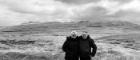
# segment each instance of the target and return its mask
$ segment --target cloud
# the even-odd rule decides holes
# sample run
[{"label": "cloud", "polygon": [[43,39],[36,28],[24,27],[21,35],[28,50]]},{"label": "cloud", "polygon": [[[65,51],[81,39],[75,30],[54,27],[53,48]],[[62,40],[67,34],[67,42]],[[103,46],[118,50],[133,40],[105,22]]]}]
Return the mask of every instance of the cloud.
[{"label": "cloud", "polygon": [[[0,18],[0,25],[16,25],[20,24],[24,22],[31,21],[48,22],[54,21],[63,22],[67,22],[81,20],[95,20],[93,19],[99,20],[103,20],[108,18],[108,16],[117,14],[120,11],[127,11],[136,12],[140,13],[140,8],[138,8],[140,5],[140,1],[138,0],[0,0],[0,9],[1,7],[0,13],[1,17]],[[10,22],[12,23],[9,23]]]},{"label": "cloud", "polygon": [[120,1],[122,0],[103,0],[101,1],[93,4],[95,5],[93,6],[94,5],[90,6],[81,12],[82,11],[78,12],[78,17],[75,18],[77,18],[80,20],[96,20],[94,21],[101,20],[120,20],[133,22],[138,23],[140,23],[139,18],[140,20],[139,16],[140,18],[139,14],[140,16],[140,9],[138,8],[140,5],[140,1],[138,0],[126,0],[128,1],[124,0]]},{"label": "cloud", "polygon": [[[7,0],[0,0],[0,3],[2,3],[1,6],[5,6],[8,9],[5,9],[2,7],[3,11],[0,11],[1,12],[5,11],[4,12],[6,13],[1,13],[3,16],[12,18],[13,19],[3,18],[0,19],[6,19],[8,21],[9,19],[9,22],[12,21],[16,24],[20,22],[21,23],[24,21],[30,20],[39,21],[58,21],[63,22],[65,18],[65,21],[69,21],[68,17],[69,18],[72,14],[73,16],[73,11],[72,13],[73,7],[58,1],[50,0],[9,0],[11,1]],[[7,14],[9,14],[14,14],[11,16]],[[6,21],[2,20],[0,20],[4,22]],[[18,20],[19,22],[17,22]],[[17,18],[14,18],[15,17]]]},{"label": "cloud", "polygon": [[[42,22],[46,21],[44,22],[52,21],[67,22],[72,21],[73,19],[73,17],[77,16],[76,12],[78,11],[79,13],[79,11],[84,12],[82,11],[87,9],[86,8],[96,5],[92,3],[80,5],[71,5],[64,3],[60,1],[50,0],[9,0],[11,1],[7,0],[0,0],[1,5],[6,7],[8,9],[5,9],[2,11],[7,10],[4,14],[3,12],[2,15],[6,15],[6,17],[10,17],[11,19],[6,18],[2,18],[0,19],[4,19],[15,22],[15,26],[18,22],[18,24],[23,22],[26,21],[38,21]],[[5,13],[13,14],[12,16],[11,16],[7,14]],[[4,20],[3,22],[5,22]]]},{"label": "cloud", "polygon": [[115,1],[119,2],[123,4],[124,3],[128,3],[134,0],[108,0],[111,1]]},{"label": "cloud", "polygon": [[24,16],[21,15],[23,14],[16,13],[9,10],[8,9],[7,7],[1,6],[0,7],[0,8],[4,8],[0,10],[0,25],[8,26],[11,25],[17,25],[25,21],[27,21]]},{"label": "cloud", "polygon": [[100,6],[105,8],[110,12],[107,14],[114,14],[120,11],[127,11],[140,12],[140,8],[138,8],[140,5],[140,0],[126,0],[128,1],[124,0],[120,1],[122,0],[111,0],[113,1],[107,0],[102,0],[99,4]]},{"label": "cloud", "polygon": [[52,0],[9,0],[11,1],[7,0],[9,1],[5,0],[4,2],[8,5],[9,9],[10,9],[17,12],[19,12],[23,13],[21,12],[26,13],[39,13],[43,12],[44,14],[44,12],[49,14],[54,13],[54,10],[55,12],[57,8],[59,10],[62,9],[60,10],[67,8],[65,7],[69,7],[65,5],[60,2],[59,2]]},{"label": "cloud", "polygon": [[59,1],[70,4],[76,4],[74,5],[81,4],[85,4],[93,2],[99,2],[101,0],[57,0],[55,1]]},{"label": "cloud", "polygon": [[140,12],[140,8],[137,7],[140,7],[140,0],[135,0],[133,1],[123,5],[124,6],[120,7],[120,9],[125,10],[133,11]]}]

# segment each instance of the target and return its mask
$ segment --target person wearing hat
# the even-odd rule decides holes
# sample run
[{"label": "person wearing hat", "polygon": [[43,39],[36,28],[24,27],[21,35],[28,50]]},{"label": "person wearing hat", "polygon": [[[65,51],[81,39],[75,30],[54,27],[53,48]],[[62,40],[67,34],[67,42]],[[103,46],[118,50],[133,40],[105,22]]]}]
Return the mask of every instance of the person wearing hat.
[{"label": "person wearing hat", "polygon": [[66,37],[66,41],[64,43],[62,47],[62,49],[65,53],[65,60],[79,60],[79,52],[78,54],[79,48],[78,49],[79,45],[78,41],[79,43],[77,33],[76,31],[72,31],[70,36]]}]

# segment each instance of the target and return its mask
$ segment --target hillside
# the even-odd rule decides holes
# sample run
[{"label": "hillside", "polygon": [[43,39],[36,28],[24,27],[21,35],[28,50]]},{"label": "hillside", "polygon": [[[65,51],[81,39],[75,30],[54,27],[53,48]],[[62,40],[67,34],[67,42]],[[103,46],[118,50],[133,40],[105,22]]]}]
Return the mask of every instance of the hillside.
[{"label": "hillside", "polygon": [[[63,44],[66,38],[66,35],[65,37],[63,32],[67,33],[68,36],[68,31],[75,30],[79,30],[79,31],[83,30],[87,30],[89,31],[91,36],[95,41],[98,47],[97,53],[93,59],[91,60],[139,60],[140,50],[140,42],[139,40],[140,34],[138,33],[140,29],[140,27],[139,25],[128,22],[122,21],[98,21],[94,22],[86,21],[82,21],[78,22],[64,23],[56,22],[38,23],[27,23],[22,25],[16,26],[10,26],[0,30],[4,33],[9,33],[7,34],[1,34],[0,37],[0,59],[15,60],[64,60],[64,53],[61,48],[62,48],[62,44]],[[19,35],[15,33],[26,33],[26,32],[30,34]],[[136,33],[130,34],[128,33],[136,31]],[[52,35],[47,35],[48,33]],[[60,35],[60,33],[63,34],[63,35]],[[96,34],[96,33],[100,33],[101,34]]]},{"label": "hillside", "polygon": [[95,30],[101,31],[104,30],[109,30],[120,31],[118,30],[125,31],[125,30],[129,31],[127,30],[132,31],[138,31],[140,30],[140,26],[136,24],[124,21],[98,21],[94,22],[88,21],[82,21],[78,22],[68,22],[66,23],[54,22],[38,23],[30,24],[26,24],[22,25],[14,26],[7,27],[3,29],[0,30],[3,32],[40,32],[42,33],[47,32],[45,33],[49,32],[47,33],[56,32],[65,32],[73,30],[79,30],[77,31],[86,30],[90,32],[91,31],[93,32]]}]

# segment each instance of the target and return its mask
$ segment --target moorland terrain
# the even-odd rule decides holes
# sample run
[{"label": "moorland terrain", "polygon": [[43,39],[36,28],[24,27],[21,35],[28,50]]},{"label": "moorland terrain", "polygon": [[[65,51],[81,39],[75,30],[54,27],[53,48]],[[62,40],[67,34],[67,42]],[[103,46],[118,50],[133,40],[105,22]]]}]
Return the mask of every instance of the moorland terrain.
[{"label": "moorland terrain", "polygon": [[64,60],[64,53],[61,48],[63,43],[64,43],[66,36],[69,35],[72,30],[75,30],[79,32],[79,35],[81,31],[88,31],[91,36],[95,41],[98,47],[98,50],[96,56],[91,59],[96,60],[140,60],[140,25],[124,21],[99,21],[93,22],[85,21],[81,21],[79,22],[64,23],[56,22],[38,23],[27,24],[23,24],[16,26],[10,26],[4,27],[1,29],[0,30],[0,60]]}]

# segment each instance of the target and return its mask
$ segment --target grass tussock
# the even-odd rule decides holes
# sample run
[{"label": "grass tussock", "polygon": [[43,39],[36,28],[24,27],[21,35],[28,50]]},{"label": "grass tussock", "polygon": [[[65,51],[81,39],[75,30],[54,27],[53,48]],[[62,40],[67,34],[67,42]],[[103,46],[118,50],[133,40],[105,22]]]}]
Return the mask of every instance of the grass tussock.
[{"label": "grass tussock", "polygon": [[[64,60],[64,52],[62,50],[62,45],[65,39],[65,37],[63,36],[36,36],[32,37],[34,36],[28,37],[27,36],[20,38],[16,38],[15,41],[9,39],[7,40],[1,40],[0,43],[0,50],[1,52],[5,51],[7,52],[1,53],[0,54],[0,60]],[[137,42],[125,39],[119,39],[115,38],[117,39],[109,38],[111,39],[107,39],[104,41],[96,41],[97,47],[98,45],[98,50],[96,55],[91,59],[94,60],[140,60],[140,58],[137,56],[130,55],[126,55],[124,54],[129,52],[121,52],[121,50],[126,49],[132,47],[136,46],[132,43],[136,43]],[[119,45],[123,45],[123,47],[118,47]],[[27,39],[22,39],[22,38],[26,38]],[[29,41],[33,41],[33,43],[31,42]],[[125,51],[127,50],[123,50]],[[134,50],[133,52],[135,52]],[[23,40],[20,40],[21,39]],[[121,49],[118,49],[119,48]],[[118,50],[115,50],[116,49]]]}]

